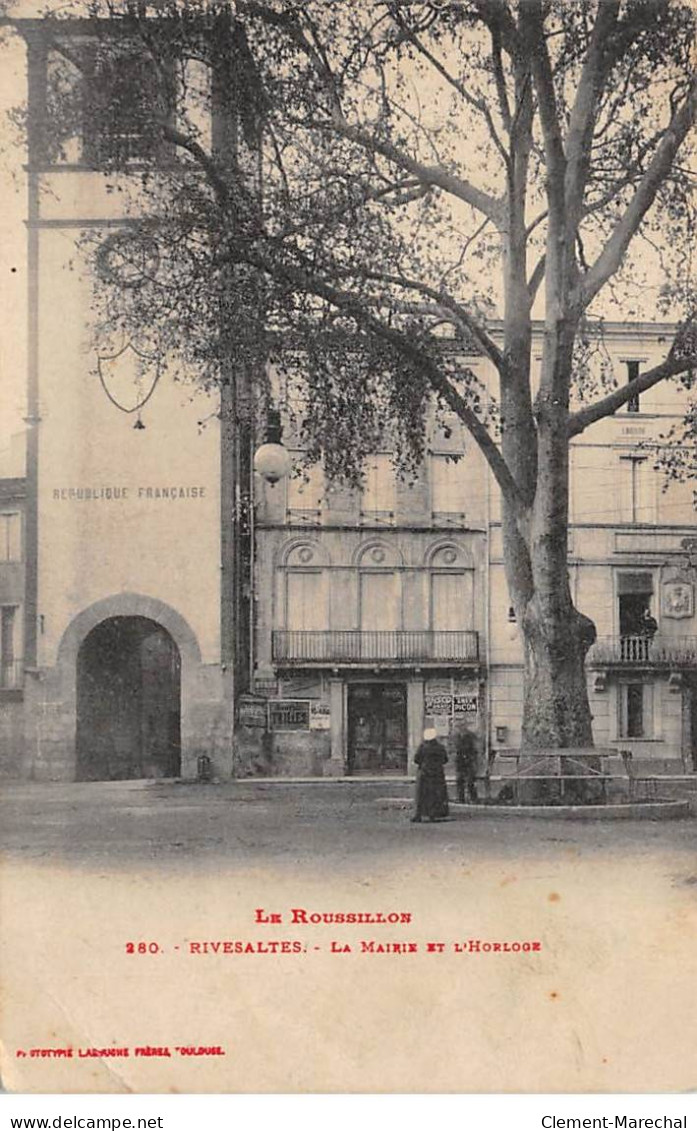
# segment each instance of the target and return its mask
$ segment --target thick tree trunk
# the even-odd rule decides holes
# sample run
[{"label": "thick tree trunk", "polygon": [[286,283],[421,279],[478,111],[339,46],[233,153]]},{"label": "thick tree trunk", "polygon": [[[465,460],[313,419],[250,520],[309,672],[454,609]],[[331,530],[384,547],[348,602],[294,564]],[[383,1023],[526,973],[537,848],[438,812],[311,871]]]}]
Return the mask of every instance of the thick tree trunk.
[{"label": "thick tree trunk", "polygon": [[[567,429],[572,356],[579,315],[568,298],[577,273],[573,241],[564,225],[564,161],[562,153],[553,152],[548,183],[550,210],[546,256],[546,307],[545,338],[539,388],[533,402],[531,386],[531,298],[527,283],[527,235],[525,223],[526,172],[531,140],[531,122],[526,116],[515,136],[515,163],[510,177],[508,229],[505,233],[505,308],[504,365],[501,371],[501,408],[502,452],[518,489],[518,499],[504,501],[503,528],[504,556],[508,586],[523,637],[524,661],[523,750],[592,747],[593,737],[585,674],[585,656],[596,635],[593,623],[573,606],[568,574],[569,455]],[[517,73],[519,105],[528,110],[529,74]]]},{"label": "thick tree trunk", "polygon": [[553,617],[541,613],[536,598],[527,607],[523,626],[524,660],[524,695],[522,737],[522,749],[590,747],[594,744],[585,673],[585,655],[595,636],[594,624],[570,604],[567,609]]},{"label": "thick tree trunk", "polygon": [[[585,657],[596,636],[593,622],[575,608],[571,595],[568,570],[568,445],[565,433],[566,407],[558,396],[537,396],[536,475],[534,494],[529,508],[523,516],[504,503],[504,556],[508,583],[523,638],[524,652],[524,689],[522,749],[590,747],[594,744],[585,672]],[[518,435],[509,427],[504,432],[504,450],[518,473],[518,482],[526,484],[526,466]]]},{"label": "thick tree trunk", "polygon": [[538,527],[531,547],[512,517],[504,513],[504,555],[509,588],[522,636],[524,655],[522,746],[524,750],[547,748],[592,747],[593,739],[585,671],[585,656],[595,637],[595,628],[591,620],[575,608],[571,599],[566,568],[552,572],[542,568],[540,559],[549,565],[549,555],[539,543],[543,535]]}]

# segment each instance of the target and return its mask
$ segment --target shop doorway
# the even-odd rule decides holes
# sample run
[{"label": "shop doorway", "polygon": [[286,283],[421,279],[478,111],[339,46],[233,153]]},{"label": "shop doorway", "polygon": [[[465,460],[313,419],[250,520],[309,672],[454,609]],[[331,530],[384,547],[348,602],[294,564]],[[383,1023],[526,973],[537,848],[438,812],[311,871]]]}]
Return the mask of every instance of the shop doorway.
[{"label": "shop doorway", "polygon": [[350,685],[348,689],[348,760],[347,771],[349,776],[356,775],[407,774],[407,725],[406,688],[405,684],[380,683]]},{"label": "shop doorway", "polygon": [[77,669],[77,732],[76,736],[77,780],[109,780],[176,777],[180,774],[181,762],[180,708],[181,692],[181,665],[179,651],[172,637],[162,626],[146,617],[112,617],[98,624],[85,638],[78,652]]}]

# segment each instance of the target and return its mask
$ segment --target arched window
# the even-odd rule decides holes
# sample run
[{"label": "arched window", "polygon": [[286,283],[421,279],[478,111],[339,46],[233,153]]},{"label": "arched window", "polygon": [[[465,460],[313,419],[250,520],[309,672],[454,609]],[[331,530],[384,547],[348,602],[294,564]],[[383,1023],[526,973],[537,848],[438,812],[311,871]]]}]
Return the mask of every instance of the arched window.
[{"label": "arched window", "polygon": [[456,545],[448,543],[436,547],[429,556],[430,583],[431,595],[430,607],[431,627],[433,631],[464,631],[472,629],[474,618],[474,572],[471,561],[464,551]]},{"label": "arched window", "polygon": [[362,548],[358,558],[359,572],[359,595],[360,627],[362,631],[395,631],[402,627],[402,608],[400,575],[397,569],[399,562],[396,553],[386,544],[376,542]]},{"label": "arched window", "polygon": [[292,546],[285,558],[285,624],[287,629],[299,631],[323,630],[327,628],[327,572],[324,567],[326,562],[318,546],[308,541]]}]

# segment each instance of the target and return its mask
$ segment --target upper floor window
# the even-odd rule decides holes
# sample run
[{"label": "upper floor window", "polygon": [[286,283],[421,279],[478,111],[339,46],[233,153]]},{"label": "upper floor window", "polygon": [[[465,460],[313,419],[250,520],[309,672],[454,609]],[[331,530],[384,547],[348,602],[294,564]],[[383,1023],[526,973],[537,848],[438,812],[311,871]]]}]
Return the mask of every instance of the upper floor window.
[{"label": "upper floor window", "polygon": [[107,53],[101,50],[89,63],[85,75],[83,109],[83,157],[86,164],[96,167],[107,165],[122,165],[134,162],[151,163],[158,155],[159,124],[171,115],[174,99],[173,83],[144,52],[115,47]]},{"label": "upper floor window", "polygon": [[320,544],[312,541],[301,541],[291,545],[286,555],[282,574],[285,593],[285,629],[304,632],[325,629],[327,625],[327,598],[328,590],[327,559]]},{"label": "upper floor window", "polygon": [[293,569],[287,573],[286,614],[286,624],[288,629],[302,631],[326,629],[325,593],[323,573],[319,570],[302,571]]},{"label": "upper floor window", "polygon": [[[637,360],[627,360],[625,363],[627,367],[627,384],[638,378],[641,363]],[[628,413],[640,413],[640,395],[637,393],[630,398],[625,405]]]},{"label": "upper floor window", "polygon": [[430,620],[431,628],[434,632],[448,632],[467,631],[472,629],[474,618],[474,572],[469,558],[455,543],[439,546],[429,559],[431,598]]},{"label": "upper floor window", "polygon": [[402,626],[402,598],[400,566],[400,558],[394,547],[382,542],[371,542],[364,547],[356,563],[359,568],[359,627],[363,632],[400,630]]},{"label": "upper floor window", "polygon": [[652,612],[654,602],[653,587],[653,578],[651,572],[621,572],[617,578],[618,612],[619,629],[621,641],[621,658],[625,661],[645,661],[650,658],[653,639],[658,629],[658,624]]},{"label": "upper floor window", "polygon": [[641,635],[646,617],[651,613],[653,602],[653,577],[651,572],[620,572],[617,578],[617,589],[619,605],[619,627],[621,635]]},{"label": "upper floor window", "polygon": [[401,628],[401,598],[398,575],[390,570],[360,572],[360,627],[362,631],[393,631]]},{"label": "upper floor window", "polygon": [[22,559],[21,536],[21,516],[19,512],[0,512],[0,562],[18,562]]},{"label": "upper floor window", "polygon": [[287,481],[287,517],[289,521],[311,525],[319,523],[321,515],[324,493],[324,474],[321,466],[316,464],[303,469],[301,474],[291,476]]},{"label": "upper floor window", "polygon": [[455,461],[444,455],[432,455],[431,460],[431,508],[434,522],[438,525],[463,525],[465,520],[466,483],[467,478],[464,460]]},{"label": "upper floor window", "polygon": [[361,507],[361,517],[368,522],[373,522],[378,525],[393,523],[396,501],[396,482],[395,471],[389,454],[379,454],[370,458],[365,469]]},{"label": "upper floor window", "polygon": [[632,523],[655,523],[657,519],[657,488],[656,473],[649,458],[643,454],[631,453],[619,457],[620,470],[618,499],[620,512],[618,521]]},{"label": "upper floor window", "polygon": [[473,580],[471,572],[437,573],[433,572],[431,578],[431,626],[434,631],[463,631],[472,629],[473,617]]}]

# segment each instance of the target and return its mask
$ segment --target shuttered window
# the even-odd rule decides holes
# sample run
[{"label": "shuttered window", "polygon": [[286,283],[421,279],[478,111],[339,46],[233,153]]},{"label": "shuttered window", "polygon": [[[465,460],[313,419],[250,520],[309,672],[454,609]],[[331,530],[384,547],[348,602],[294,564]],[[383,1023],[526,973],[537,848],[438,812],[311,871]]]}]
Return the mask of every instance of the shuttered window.
[{"label": "shuttered window", "polygon": [[360,577],[360,596],[361,630],[366,631],[390,631],[399,629],[401,625],[398,579],[396,574],[390,570],[380,572],[363,572]]},{"label": "shuttered window", "polygon": [[5,562],[20,561],[22,556],[21,547],[21,516],[19,512],[5,512],[0,514],[0,560]]},{"label": "shuttered window", "polygon": [[466,510],[466,470],[464,460],[454,462],[442,455],[433,455],[431,461],[431,507],[434,514],[464,514]]},{"label": "shuttered window", "polygon": [[471,629],[473,621],[473,586],[472,571],[461,573],[433,573],[431,577],[431,611],[433,631],[458,631]]},{"label": "shuttered window", "polygon": [[286,622],[288,629],[301,631],[320,630],[327,628],[323,578],[321,571],[299,571],[293,570],[287,574],[287,599]]},{"label": "shuttered window", "polygon": [[366,466],[365,473],[361,506],[362,513],[368,516],[381,516],[387,519],[391,519],[394,513],[396,500],[396,487],[395,472],[389,454],[379,454],[371,458]]}]

